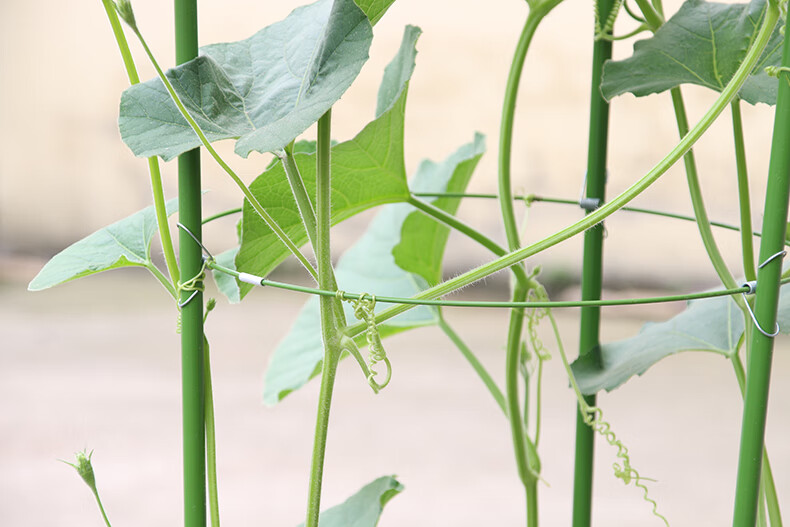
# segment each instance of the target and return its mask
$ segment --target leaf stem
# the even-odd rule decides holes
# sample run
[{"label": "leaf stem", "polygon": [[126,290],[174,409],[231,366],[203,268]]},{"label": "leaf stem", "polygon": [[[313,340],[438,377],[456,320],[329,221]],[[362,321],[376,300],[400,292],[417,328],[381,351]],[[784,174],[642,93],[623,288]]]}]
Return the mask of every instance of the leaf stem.
[{"label": "leaf stem", "polygon": [[636,0],[637,5],[643,14],[645,19],[645,22],[650,30],[654,33],[659,28],[663,25],[664,21],[663,17],[654,5],[648,0]]},{"label": "leaf stem", "polygon": [[159,268],[149,261],[145,266],[153,275],[164,287],[173,298],[177,300],[177,292],[175,287],[171,281],[165,276]]},{"label": "leaf stem", "polygon": [[[714,238],[701,191],[693,150],[690,149],[684,156],[684,162],[688,185],[694,212],[701,237],[708,256],[725,288],[733,288],[737,285],[724,260]],[[688,133],[688,122],[685,107],[680,89],[676,87],[671,90],[671,95],[679,133],[681,137]],[[746,307],[742,298],[736,296],[732,297],[746,317]]]},{"label": "leaf stem", "polygon": [[[175,288],[180,279],[179,268],[170,232],[159,163],[156,157],[149,157],[148,162],[152,193],[160,239],[171,285],[168,289],[175,298]],[[134,61],[112,0],[102,0],[106,12],[109,20],[131,85],[139,84],[140,80]]]},{"label": "leaf stem", "polygon": [[215,420],[213,391],[208,340],[204,333],[204,380],[205,414],[206,451],[207,463],[208,501],[210,518],[212,527],[220,527],[217,475]]},{"label": "leaf stem", "polygon": [[749,281],[756,280],[756,271],[753,241],[749,182],[745,151],[745,145],[740,105],[740,101],[736,99],[731,102],[731,107],[738,183],[742,254],[745,278]]},{"label": "leaf stem", "polygon": [[488,390],[503,413],[507,414],[507,410],[504,396],[496,383],[474,353],[447,322],[444,317],[440,315],[438,325],[441,330],[445,333],[456,346],[478,375]]},{"label": "leaf stem", "polygon": [[[410,196],[407,202],[425,214],[465,235],[485,248],[497,256],[507,255],[507,251],[493,240],[489,238],[479,231],[466,224],[455,216],[431,204],[417,198]],[[529,280],[522,266],[514,266],[510,268],[515,278],[518,282],[526,285]]]},{"label": "leaf stem", "polygon": [[159,65],[141,33],[136,26],[131,28],[139,40],[156,71],[179,111],[196,134],[204,147],[222,169],[227,173],[242,192],[249,203],[266,224],[313,277],[317,279],[317,273],[315,269],[289,237],[263,207],[241,179],[222,158],[213,147],[199,126],[191,116],[170,82]]},{"label": "leaf stem", "polygon": [[[657,180],[692,147],[734,97],[753,68],[763,51],[779,18],[778,8],[769,3],[763,22],[753,43],[742,63],[718,98],[692,130],[653,168],[647,174],[609,202],[570,226],[540,241],[520,249],[421,292],[412,298],[419,299],[435,299],[457,290],[510,266],[572,237],[600,222],[627,204]],[[375,316],[377,324],[410,309],[409,306],[394,306],[380,312]],[[346,328],[346,333],[351,336],[361,333],[365,326],[361,324],[355,324]]]}]

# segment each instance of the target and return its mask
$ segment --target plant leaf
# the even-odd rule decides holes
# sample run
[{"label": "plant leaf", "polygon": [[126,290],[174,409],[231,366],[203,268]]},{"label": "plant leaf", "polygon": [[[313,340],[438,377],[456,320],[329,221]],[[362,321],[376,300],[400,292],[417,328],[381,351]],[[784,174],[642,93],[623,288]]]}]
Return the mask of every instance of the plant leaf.
[{"label": "plant leaf", "polygon": [[395,0],[355,0],[357,4],[369,18],[371,25],[375,25],[390,7]]},{"label": "plant leaf", "polygon": [[[357,76],[368,55],[372,34],[371,23],[353,0],[320,0],[313,4],[297,8],[287,18],[264,29],[247,39],[231,43],[215,44],[201,48],[201,56],[165,73],[187,109],[210,140],[237,139],[235,151],[246,158],[251,151],[266,152],[280,150],[320,118],[341,97]],[[201,144],[198,138],[181,115],[159,78],[127,88],[122,97],[119,122],[122,138],[138,157],[158,155],[167,161]]]},{"label": "plant leaf", "polygon": [[[755,0],[748,4],[725,4],[693,0],[687,0],[673,17],[668,20],[651,38],[635,42],[633,56],[621,61],[608,61],[604,67],[601,91],[606,100],[627,92],[640,96],[661,92],[685,83],[696,84],[720,91],[725,87],[746,55],[765,12],[767,0]],[[777,26],[755,68],[739,92],[739,97],[752,104],[758,103],[775,104],[779,81],[763,71],[769,65],[780,66],[782,37]]]},{"label": "plant leaf", "polygon": [[[153,267],[150,255],[150,245],[157,228],[156,213],[152,205],[134,214],[99,230],[66,248],[49,260],[28,286],[29,291],[40,291],[82,277],[117,268],[132,266]],[[173,199],[166,203],[167,215],[173,214],[177,209],[179,200]]]},{"label": "plant leaf", "polygon": [[[449,228],[419,211],[414,211],[406,219],[402,228],[403,236],[399,244],[394,247],[393,255],[398,266],[406,271],[420,275],[431,286],[438,284],[442,279],[442,261],[449,232]],[[435,192],[438,187],[443,192],[463,192],[466,188],[474,170],[485,150],[484,135],[477,133],[472,143],[463,146],[443,162],[439,163],[428,160],[422,162],[410,187],[413,192]],[[435,206],[451,214],[455,214],[460,204],[460,198],[436,198],[430,201]]]},{"label": "plant leaf", "polygon": [[377,479],[365,486],[341,504],[326,510],[319,515],[319,523],[321,527],[376,527],[384,507],[389,501],[403,490],[403,485],[392,476],[385,476]]},{"label": "plant leaf", "polygon": [[[370,224],[366,233],[339,259],[335,272],[340,290],[358,293],[365,292],[381,296],[410,297],[427,288],[428,284],[422,276],[405,271],[396,264],[392,249],[400,243],[412,247],[424,240],[423,233],[405,229],[405,222],[416,214],[409,204],[392,204],[383,208]],[[276,404],[291,392],[301,387],[320,372],[323,355],[323,347],[320,335],[320,323],[318,298],[311,298],[300,313],[289,333],[275,350],[266,373],[264,389],[264,403],[268,405]],[[484,138],[477,133],[474,142],[463,146],[442,164],[422,163],[413,183],[427,192],[443,192],[452,181],[458,191],[463,191],[469,178],[468,170],[478,161]],[[377,327],[382,338],[407,330],[439,323],[439,311],[435,308],[420,306],[404,313]],[[431,242],[438,257],[433,260],[436,269],[421,268],[430,276],[441,276],[441,257],[447,237],[448,228],[442,225],[436,227],[418,222],[415,226],[430,228]],[[347,320],[354,320],[353,309],[347,303],[345,307]],[[361,347],[365,344],[364,335],[358,335],[357,342]],[[447,201],[448,211],[457,206],[452,199]],[[387,307],[380,303],[376,307],[377,312]]]},{"label": "plant leaf", "polygon": [[744,329],[743,315],[730,297],[718,297],[690,302],[687,309],[669,320],[659,323],[647,323],[637,335],[628,339],[602,345],[599,358],[596,353],[589,353],[577,359],[571,366],[582,393],[589,395],[604,389],[610,391],[618,387],[634,375],[641,375],[651,366],[665,357],[684,351],[707,351],[728,354],[734,353]]},{"label": "plant leaf", "polygon": [[[355,137],[332,148],[332,223],[336,224],[366,209],[383,204],[404,201],[409,198],[403,150],[404,138],[404,118],[408,81],[414,66],[415,46],[420,33],[419,27],[407,26],[402,45],[393,63],[410,63],[411,67],[407,74],[397,76],[385,75],[381,90],[396,96],[387,107]],[[242,219],[242,243],[235,263],[238,270],[264,277],[289,255],[288,250],[245,201]],[[262,205],[298,246],[306,243],[308,239],[281,163],[277,163],[254,181],[249,187]],[[294,157],[309,195],[315,196],[315,156],[297,153]],[[242,283],[242,298],[252,287]]]}]

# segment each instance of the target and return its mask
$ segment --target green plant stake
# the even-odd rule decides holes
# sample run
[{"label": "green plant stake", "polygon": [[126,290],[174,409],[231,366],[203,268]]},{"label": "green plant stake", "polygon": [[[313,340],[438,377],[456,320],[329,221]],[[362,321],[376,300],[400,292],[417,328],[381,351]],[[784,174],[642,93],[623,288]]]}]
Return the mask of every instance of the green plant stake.
[{"label": "green plant stake", "polygon": [[[790,73],[786,69],[778,71],[779,83],[763,224],[755,304],[755,329],[752,333],[751,352],[748,362],[737,481],[733,523],[733,527],[750,527],[754,525],[757,513],[770,376],[779,291],[779,282],[782,271],[782,259],[773,255],[783,252],[787,225],[788,201],[790,197],[790,143]],[[790,39],[784,38],[782,68],[787,68],[790,63]]]},{"label": "green plant stake", "polygon": [[[616,15],[613,0],[597,0],[596,5],[596,38],[593,47],[591,82],[590,117],[585,195],[582,204],[589,204],[588,213],[602,203],[605,197],[607,160],[609,105],[599,91],[604,62],[610,58],[612,53],[612,42],[604,37],[611,34],[613,20]],[[577,408],[572,527],[588,527],[591,523],[595,430],[588,425],[581,410]],[[601,298],[602,286],[603,241],[604,229],[602,223],[584,232],[583,262],[581,284],[581,300],[597,300]],[[580,314],[580,331],[579,356],[598,353],[600,342],[600,307],[582,307]],[[596,395],[585,396],[585,402],[591,407],[596,407]],[[607,21],[602,28],[600,20]]]},{"label": "green plant stake", "polygon": [[[199,241],[201,237],[201,186],[199,150],[195,149],[181,155],[178,161],[179,195],[179,221],[189,232],[181,229],[179,236],[179,246],[182,280],[186,282],[193,277],[198,277],[190,288],[181,287],[180,301],[182,322],[181,340],[182,346],[182,391],[184,498],[184,527],[204,527],[206,523],[206,464],[204,398],[203,317],[203,297],[202,293],[203,263],[201,247],[189,236],[190,231]],[[176,63],[180,64],[193,59],[198,52],[196,0],[175,0]]]}]

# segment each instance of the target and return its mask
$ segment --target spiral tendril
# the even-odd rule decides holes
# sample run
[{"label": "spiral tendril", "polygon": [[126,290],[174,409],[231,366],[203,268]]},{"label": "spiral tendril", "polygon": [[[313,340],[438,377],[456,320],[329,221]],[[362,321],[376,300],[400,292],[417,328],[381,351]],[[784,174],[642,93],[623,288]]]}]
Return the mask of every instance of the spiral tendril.
[{"label": "spiral tendril", "polygon": [[601,19],[598,7],[598,1],[594,2],[595,31],[594,38],[596,40],[600,40],[608,38],[612,33],[615,22],[623,5],[624,0],[615,0],[613,5],[602,27]]},{"label": "spiral tendril", "polygon": [[622,465],[616,462],[613,466],[615,477],[621,480],[627,485],[633,481],[634,485],[643,491],[643,500],[651,505],[653,515],[662,520],[667,527],[669,527],[669,521],[658,512],[658,506],[656,501],[650,497],[648,489],[642,482],[646,478],[642,478],[637,470],[632,466],[627,447],[617,438],[609,423],[603,419],[603,413],[600,408],[587,405],[584,400],[580,398],[579,405],[583,421],[592,429],[606,440],[608,444],[617,449],[616,457],[621,461]]},{"label": "spiral tendril", "polygon": [[[376,302],[375,295],[371,295],[367,293],[360,294],[358,299],[354,300],[345,298],[345,293],[342,291],[337,291],[336,295],[339,300],[348,302],[353,308],[354,316],[359,320],[365,322],[366,326],[365,335],[369,351],[367,366],[369,371],[367,380],[371,387],[377,392],[387,386],[391,379],[392,373],[391,364],[384,349],[376,323],[375,318],[375,306]],[[379,372],[374,367],[378,362],[383,362],[386,367],[385,377],[381,383],[376,381]]]}]

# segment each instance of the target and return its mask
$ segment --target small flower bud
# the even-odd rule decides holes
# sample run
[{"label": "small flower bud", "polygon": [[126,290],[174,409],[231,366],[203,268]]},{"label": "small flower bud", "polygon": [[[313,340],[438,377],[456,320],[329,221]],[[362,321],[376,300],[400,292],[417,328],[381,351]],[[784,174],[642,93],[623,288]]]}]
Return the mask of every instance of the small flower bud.
[{"label": "small flower bud", "polygon": [[129,0],[116,0],[115,3],[116,10],[125,23],[131,27],[131,28],[136,30],[136,22],[133,10],[131,4]]},{"label": "small flower bud", "polygon": [[80,476],[95,494],[97,492],[96,487],[94,471],[91,463],[91,459],[93,452],[88,453],[84,450],[76,453],[77,464],[64,461],[63,462],[75,468]]}]

